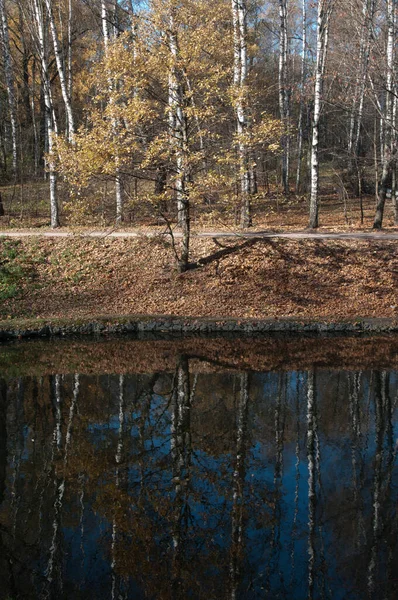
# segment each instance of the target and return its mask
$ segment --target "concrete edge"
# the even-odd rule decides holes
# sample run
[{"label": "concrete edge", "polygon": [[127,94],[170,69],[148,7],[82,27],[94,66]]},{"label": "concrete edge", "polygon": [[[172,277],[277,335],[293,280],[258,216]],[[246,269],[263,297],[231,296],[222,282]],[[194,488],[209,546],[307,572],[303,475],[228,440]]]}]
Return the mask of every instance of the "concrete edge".
[{"label": "concrete edge", "polygon": [[18,321],[13,324],[8,322],[0,322],[0,341],[27,338],[40,338],[74,336],[94,336],[112,334],[137,334],[149,332],[163,334],[207,334],[230,333],[249,335],[267,333],[297,333],[326,334],[330,333],[345,334],[366,334],[398,333],[398,319],[382,318],[377,319],[367,318],[347,319],[336,321],[309,320],[296,318],[262,319],[217,318],[137,315],[128,317],[110,316],[84,320],[51,320],[34,323],[26,321]]}]

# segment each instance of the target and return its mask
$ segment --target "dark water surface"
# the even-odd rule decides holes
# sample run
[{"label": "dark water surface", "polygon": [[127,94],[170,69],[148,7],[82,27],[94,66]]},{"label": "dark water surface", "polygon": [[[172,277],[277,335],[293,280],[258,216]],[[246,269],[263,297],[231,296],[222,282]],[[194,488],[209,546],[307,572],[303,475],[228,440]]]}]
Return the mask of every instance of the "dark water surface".
[{"label": "dark water surface", "polygon": [[[137,342],[123,353],[123,368],[118,370],[112,345],[99,346],[97,362],[84,372],[81,361],[67,368],[54,358],[60,346],[54,345],[45,361],[36,352],[37,375],[34,364],[17,375],[18,354],[13,346],[4,347],[8,365],[0,375],[0,598],[197,599],[393,599],[398,598],[398,473],[396,468],[398,441],[398,371],[390,361],[371,357],[350,358],[349,350],[325,360],[313,349],[307,363],[303,354],[296,369],[293,362],[264,370],[245,348],[232,341],[234,361],[223,357],[222,342],[205,357],[193,357],[196,342],[191,340],[188,354],[186,348]],[[329,341],[318,342],[323,357]],[[95,343],[87,351],[75,351],[95,356]],[[142,365],[140,349],[150,358]],[[284,341],[275,349],[282,357]],[[12,357],[16,374],[9,370]]]}]

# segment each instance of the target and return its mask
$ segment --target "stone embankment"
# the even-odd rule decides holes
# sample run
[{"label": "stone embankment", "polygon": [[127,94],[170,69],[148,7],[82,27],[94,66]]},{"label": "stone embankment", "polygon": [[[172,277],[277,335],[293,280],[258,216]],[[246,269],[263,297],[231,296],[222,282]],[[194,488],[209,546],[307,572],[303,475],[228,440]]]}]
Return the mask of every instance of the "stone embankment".
[{"label": "stone embankment", "polygon": [[256,335],[269,333],[312,334],[369,334],[392,333],[398,332],[398,319],[373,319],[367,318],[342,320],[338,322],[288,318],[275,319],[202,318],[166,316],[143,316],[139,315],[128,317],[105,317],[75,321],[52,320],[47,322],[17,321],[0,323],[0,340],[4,340],[28,338],[61,337],[78,335],[93,336],[116,334],[131,334],[136,335],[149,333],[162,334],[197,334],[201,335],[226,334]]}]

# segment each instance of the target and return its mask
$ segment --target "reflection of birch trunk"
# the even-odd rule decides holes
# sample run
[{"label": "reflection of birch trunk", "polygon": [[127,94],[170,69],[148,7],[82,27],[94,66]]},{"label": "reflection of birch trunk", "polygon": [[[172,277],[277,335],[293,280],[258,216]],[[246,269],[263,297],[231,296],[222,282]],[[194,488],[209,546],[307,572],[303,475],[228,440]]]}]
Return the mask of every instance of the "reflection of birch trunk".
[{"label": "reflection of birch trunk", "polygon": [[[269,589],[271,573],[271,564],[278,564],[278,554],[280,550],[281,507],[283,469],[284,433],[285,419],[286,385],[286,375],[281,373],[278,379],[277,397],[274,414],[275,442],[276,455],[275,455],[274,486],[274,493],[275,499],[272,523],[271,536],[271,557],[268,562],[266,571],[267,589]],[[278,574],[282,577],[280,570]]]},{"label": "reflection of birch trunk", "polygon": [[380,540],[380,534],[382,525],[380,512],[381,504],[382,471],[383,457],[383,395],[382,388],[383,384],[380,372],[375,372],[374,376],[375,388],[375,425],[376,449],[374,465],[373,497],[372,500],[372,526],[373,538],[368,569],[368,577],[367,581],[369,597],[372,598],[374,595],[378,552]]},{"label": "reflection of birch trunk", "polygon": [[[54,578],[55,559],[58,546],[58,538],[61,527],[61,515],[63,500],[65,489],[66,471],[69,449],[71,442],[73,421],[77,403],[80,384],[79,377],[76,373],[74,380],[73,395],[68,417],[67,428],[65,438],[63,468],[63,477],[58,479],[56,475],[54,480],[55,490],[54,514],[52,527],[53,532],[49,558],[45,574],[47,582],[51,584]],[[61,431],[62,421],[61,404],[62,400],[61,395],[61,377],[56,374],[54,383],[55,387],[55,416],[56,422],[53,437],[53,446],[60,450],[62,439]],[[62,587],[62,580],[60,577],[60,587]]]},{"label": "reflection of birch trunk", "polygon": [[386,580],[389,582],[393,580],[395,576],[395,566],[394,562],[396,554],[396,542],[398,530],[398,513],[393,502],[397,500],[391,498],[392,494],[392,478],[395,466],[398,448],[397,444],[394,445],[394,433],[392,420],[395,408],[390,395],[389,384],[389,374],[386,374],[385,383],[385,411],[387,442],[387,458],[385,482],[386,496],[386,502],[389,510],[388,514],[394,516],[389,522],[389,527],[385,529],[385,540],[387,551],[387,557]]},{"label": "reflection of birch trunk", "polygon": [[294,512],[291,539],[291,584],[294,580],[295,576],[295,540],[297,532],[297,522],[299,511],[299,499],[300,477],[300,437],[301,433],[300,428],[300,395],[302,383],[302,375],[297,373],[296,396],[296,445],[295,454],[296,458],[295,469],[295,477],[296,483],[294,501]]},{"label": "reflection of birch trunk", "polygon": [[183,548],[183,540],[184,532],[187,528],[189,516],[188,492],[191,464],[191,422],[191,397],[189,375],[189,364],[188,357],[183,355],[179,358],[178,362],[175,387],[172,402],[171,427],[171,449],[173,481],[175,493],[173,539],[173,578],[172,585],[175,598],[180,593],[179,586]]},{"label": "reflection of birch trunk", "polygon": [[308,536],[308,599],[314,598],[314,582],[316,554],[315,541],[316,519],[316,481],[317,477],[316,470],[316,438],[317,434],[316,427],[316,408],[315,385],[315,371],[309,371],[307,377],[307,450],[308,472],[308,525],[309,529]]},{"label": "reflection of birch trunk", "polygon": [[357,513],[357,528],[356,543],[358,550],[361,546],[361,534],[364,530],[363,523],[363,513],[361,504],[360,489],[360,476],[358,463],[361,457],[360,452],[361,428],[361,416],[359,395],[360,389],[362,372],[353,374],[349,381],[350,389],[350,414],[352,438],[351,455],[354,494],[354,502]]},{"label": "reflection of birch trunk", "polygon": [[[115,474],[116,488],[120,489],[120,465],[122,460],[123,448],[123,441],[124,419],[125,412],[124,389],[124,375],[119,375],[119,400],[118,421],[119,423],[117,447],[115,457],[116,467]],[[112,580],[111,598],[113,600],[119,595],[116,595],[118,584],[118,578],[116,573],[117,561],[116,555],[117,533],[117,517],[114,513],[112,527],[112,537],[111,554],[112,558],[111,562]]]},{"label": "reflection of birch trunk", "polygon": [[[2,505],[6,488],[7,464],[7,413],[8,391],[6,381],[2,378],[0,378],[0,507]],[[4,593],[4,597],[8,597],[8,576],[12,562],[7,559],[7,554],[4,548],[2,527],[0,530],[0,566],[2,578],[2,588],[1,592]]]},{"label": "reflection of birch trunk", "polygon": [[151,394],[147,393],[144,398],[140,403],[140,415],[138,427],[138,450],[139,454],[140,482],[139,496],[140,502],[142,502],[145,489],[144,481],[145,479],[145,435],[146,423],[151,411]]},{"label": "reflection of birch trunk", "polygon": [[[286,374],[281,373],[278,380],[278,390],[274,416],[275,438],[276,458],[275,462],[274,483],[275,503],[273,523],[271,535],[271,545],[272,553],[275,558],[275,563],[279,564],[279,555],[281,547],[280,539],[282,520],[282,496],[284,464],[283,459],[284,445],[285,412],[287,393],[287,383]],[[279,575],[282,579],[281,571],[279,571]],[[269,578],[269,570],[267,575]]]},{"label": "reflection of birch trunk", "polygon": [[21,497],[17,490],[17,484],[19,477],[21,459],[24,448],[24,438],[22,422],[23,422],[24,387],[24,382],[23,378],[18,378],[17,395],[17,400],[15,410],[14,437],[12,445],[14,449],[12,458],[13,472],[11,491],[11,506],[13,510],[13,516],[12,520],[13,524],[13,535],[15,536],[18,517],[18,510],[21,499]]},{"label": "reflection of birch trunk", "polygon": [[80,516],[79,520],[80,538],[81,561],[81,565],[84,566],[85,555],[84,542],[84,536],[85,530],[84,526],[85,506],[85,475],[80,473],[79,477],[79,481],[80,489],[79,494]]},{"label": "reflection of birch trunk", "polygon": [[247,428],[249,397],[249,374],[245,373],[240,376],[240,393],[237,411],[236,442],[236,446],[235,465],[233,475],[233,483],[232,527],[231,542],[230,577],[231,592],[230,596],[232,600],[237,599],[244,543],[243,535],[244,492],[246,469],[247,437]]},{"label": "reflection of birch trunk", "polygon": [[392,420],[393,416],[393,408],[391,398],[389,391],[389,373],[383,373],[383,397],[384,413],[386,433],[386,448],[387,452],[386,469],[386,475],[384,478],[384,483],[386,491],[389,494],[391,490],[392,477],[395,461],[397,451],[397,447],[394,447],[394,432]]},{"label": "reflection of birch trunk", "polygon": [[7,417],[6,419],[7,411],[7,385],[4,379],[0,378],[0,506],[2,504],[6,487],[6,478],[7,456]]}]

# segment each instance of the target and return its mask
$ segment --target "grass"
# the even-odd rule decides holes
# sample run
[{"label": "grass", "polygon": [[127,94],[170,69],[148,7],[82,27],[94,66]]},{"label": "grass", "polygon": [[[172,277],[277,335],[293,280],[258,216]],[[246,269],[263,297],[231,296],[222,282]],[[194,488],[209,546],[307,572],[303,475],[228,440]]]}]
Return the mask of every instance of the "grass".
[{"label": "grass", "polygon": [[35,276],[35,266],[34,262],[26,253],[20,240],[8,240],[0,237],[0,316],[5,314],[2,304],[7,300],[17,298],[22,294],[25,285],[32,282]]}]

